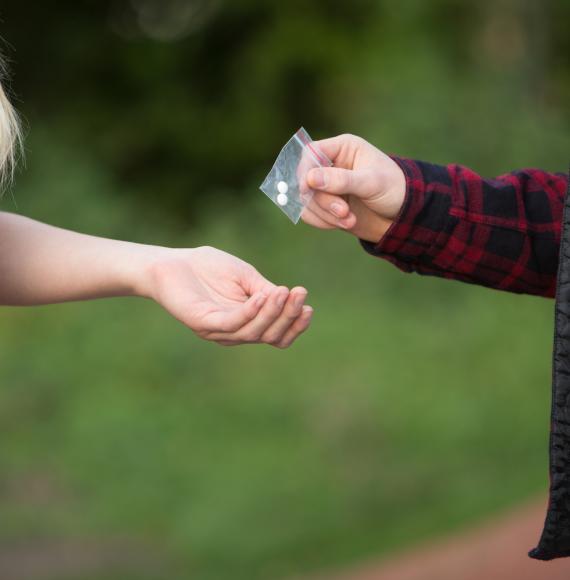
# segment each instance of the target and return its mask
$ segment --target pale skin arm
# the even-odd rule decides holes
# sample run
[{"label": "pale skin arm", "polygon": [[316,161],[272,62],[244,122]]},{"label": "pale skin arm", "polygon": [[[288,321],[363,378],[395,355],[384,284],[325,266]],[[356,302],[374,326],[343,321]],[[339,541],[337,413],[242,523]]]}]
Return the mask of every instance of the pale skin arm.
[{"label": "pale skin arm", "polygon": [[99,238],[54,227],[17,215],[0,212],[0,304],[22,306],[120,296],[138,296],[152,299],[202,338],[226,345],[249,343],[267,343],[280,348],[286,348],[309,326],[313,310],[304,304],[308,292],[302,287],[290,289],[270,283],[250,265],[227,253],[208,247],[176,249]]}]

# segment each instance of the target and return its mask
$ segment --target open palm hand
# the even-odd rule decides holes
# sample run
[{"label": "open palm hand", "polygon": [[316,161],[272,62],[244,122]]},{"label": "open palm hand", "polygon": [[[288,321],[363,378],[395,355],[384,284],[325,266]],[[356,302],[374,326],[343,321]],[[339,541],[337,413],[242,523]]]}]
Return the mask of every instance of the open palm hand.
[{"label": "open palm hand", "polygon": [[304,304],[307,294],[304,288],[298,287],[291,290],[282,286],[277,286],[267,280],[250,265],[233,256],[209,246],[192,249],[169,250],[154,264],[152,297],[172,315],[194,331],[200,337],[226,346],[248,343],[266,343],[281,348],[287,347],[308,327],[312,314],[312,309]]}]

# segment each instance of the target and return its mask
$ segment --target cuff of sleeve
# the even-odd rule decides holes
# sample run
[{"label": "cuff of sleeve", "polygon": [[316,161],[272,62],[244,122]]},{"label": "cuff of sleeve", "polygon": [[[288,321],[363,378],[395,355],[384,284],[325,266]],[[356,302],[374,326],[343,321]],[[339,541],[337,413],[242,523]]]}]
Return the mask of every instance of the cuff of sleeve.
[{"label": "cuff of sleeve", "polygon": [[[449,175],[444,167],[393,156],[392,158],[404,172],[406,183],[406,191],[404,201],[399,214],[380,241],[376,243],[360,240],[362,247],[370,254],[388,260],[402,270],[408,272],[414,271],[419,267],[435,268],[433,262],[442,246],[438,241],[448,236],[451,201],[451,184]],[[437,189],[432,184],[437,184]]]}]

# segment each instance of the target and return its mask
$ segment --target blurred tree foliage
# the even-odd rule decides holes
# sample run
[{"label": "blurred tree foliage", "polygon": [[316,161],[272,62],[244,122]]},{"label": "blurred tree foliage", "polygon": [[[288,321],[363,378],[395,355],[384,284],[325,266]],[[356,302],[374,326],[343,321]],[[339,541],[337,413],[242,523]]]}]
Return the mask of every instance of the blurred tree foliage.
[{"label": "blurred tree foliage", "polygon": [[[197,200],[227,192],[239,195],[270,166],[281,144],[302,123],[318,137],[338,131],[356,131],[372,119],[397,115],[404,135],[408,117],[411,131],[421,133],[423,116],[433,113],[425,102],[437,84],[451,82],[450,89],[467,78],[466,93],[477,97],[480,79],[497,87],[508,86],[506,100],[530,99],[533,106],[564,107],[570,99],[570,42],[564,26],[570,16],[569,4],[562,0],[527,2],[517,0],[479,1],[442,0],[394,2],[371,0],[256,1],[252,0],[61,0],[57,4],[8,1],[1,6],[2,34],[8,43],[14,74],[13,89],[30,124],[49,125],[55,134],[106,165],[129,190],[154,201],[159,196],[163,207],[189,215]],[[443,131],[444,122],[432,115]],[[399,103],[413,111],[398,110]]]},{"label": "blurred tree foliage", "polygon": [[67,0],[56,4],[36,4],[32,19],[27,5],[15,1],[1,9],[5,38],[14,46],[15,90],[30,121],[51,122],[52,126],[98,157],[141,192],[169,203],[176,208],[188,208],[195,199],[220,188],[237,191],[262,161],[265,166],[283,140],[303,121],[332,130],[335,123],[324,105],[329,78],[348,63],[360,33],[364,32],[373,6],[370,0],[297,2],[145,1],[108,0],[95,2]]}]

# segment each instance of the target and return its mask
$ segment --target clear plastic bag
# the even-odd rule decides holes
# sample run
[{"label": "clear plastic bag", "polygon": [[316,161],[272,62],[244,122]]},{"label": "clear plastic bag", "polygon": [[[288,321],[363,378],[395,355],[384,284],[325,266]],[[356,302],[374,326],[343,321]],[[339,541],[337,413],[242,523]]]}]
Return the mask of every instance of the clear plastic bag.
[{"label": "clear plastic bag", "polygon": [[313,193],[307,184],[306,175],[309,170],[316,167],[332,166],[332,162],[316,146],[305,129],[301,127],[285,145],[276,160],[271,170],[259,188],[296,224],[299,220],[303,211],[311,201]]}]

